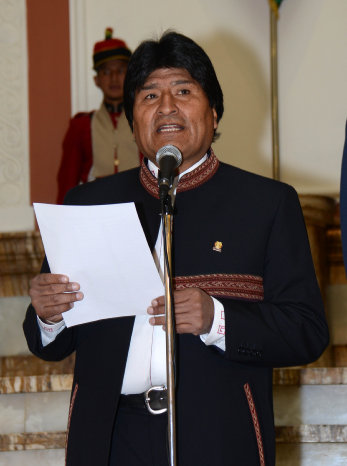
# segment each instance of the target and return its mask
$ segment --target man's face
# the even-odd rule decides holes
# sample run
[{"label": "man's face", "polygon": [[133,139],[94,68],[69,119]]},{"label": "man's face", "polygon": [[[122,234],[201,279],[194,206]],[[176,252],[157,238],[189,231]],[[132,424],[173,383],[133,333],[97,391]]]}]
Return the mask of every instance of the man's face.
[{"label": "man's face", "polygon": [[123,88],[124,80],[127,69],[127,62],[121,60],[115,59],[116,60],[111,60],[102,65],[98,70],[97,74],[94,79],[96,86],[100,88],[104,95],[104,101],[113,104],[119,103],[123,101]]},{"label": "man's face", "polygon": [[153,162],[155,162],[156,152],[165,145],[171,144],[177,147],[182,153],[183,161],[178,172],[183,172],[198,161],[207,151],[210,147],[217,124],[217,115],[215,110],[210,107],[207,97],[199,83],[195,81],[187,70],[178,68],[160,68],[150,74],[142,87],[135,94],[133,113],[133,127],[135,139],[140,151]]}]

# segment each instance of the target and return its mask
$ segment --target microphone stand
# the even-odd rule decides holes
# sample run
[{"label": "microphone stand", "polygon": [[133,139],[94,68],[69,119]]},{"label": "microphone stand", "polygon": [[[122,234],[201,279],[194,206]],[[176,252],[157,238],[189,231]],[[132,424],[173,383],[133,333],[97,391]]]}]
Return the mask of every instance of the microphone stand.
[{"label": "microphone stand", "polygon": [[165,309],[166,343],[166,364],[168,400],[167,399],[168,428],[169,466],[176,466],[176,427],[175,404],[175,321],[173,297],[172,286],[172,261],[171,244],[172,234],[173,212],[171,197],[167,192],[160,194],[163,225],[164,262]]}]

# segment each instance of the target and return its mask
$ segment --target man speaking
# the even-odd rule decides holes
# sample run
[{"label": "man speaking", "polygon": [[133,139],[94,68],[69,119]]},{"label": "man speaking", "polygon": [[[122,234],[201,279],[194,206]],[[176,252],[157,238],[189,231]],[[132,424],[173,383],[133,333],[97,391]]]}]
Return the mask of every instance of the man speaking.
[{"label": "man speaking", "polygon": [[[271,466],[275,464],[275,440],[272,399],[272,367],[307,364],[319,357],[328,342],[328,332],[320,294],[314,271],[303,218],[296,193],[291,186],[250,173],[220,162],[211,148],[223,110],[223,95],[213,67],[206,53],[193,40],[174,32],[168,32],[157,41],[146,41],[139,46],[130,61],[124,87],[124,108],[139,149],[145,156],[141,167],[74,188],[65,199],[65,204],[86,205],[134,202],[149,245],[161,274],[163,246],[160,228],[157,152],[166,145],[173,145],[183,155],[172,190],[175,212],[173,230],[174,303],[177,339],[176,396],[178,466]],[[66,276],[50,274],[47,262],[41,274],[33,279],[30,292],[32,303],[28,308],[24,329],[29,347],[34,354],[46,360],[59,360],[76,351],[76,362],[69,417],[67,445],[67,466],[167,466],[167,420],[165,396],[166,376],[165,361],[164,296],[153,296],[152,303],[142,303],[149,316],[109,319],[68,328],[64,324],[62,313],[72,308],[74,302],[83,299],[83,291]],[[145,402],[145,394],[150,389],[150,401]]]}]

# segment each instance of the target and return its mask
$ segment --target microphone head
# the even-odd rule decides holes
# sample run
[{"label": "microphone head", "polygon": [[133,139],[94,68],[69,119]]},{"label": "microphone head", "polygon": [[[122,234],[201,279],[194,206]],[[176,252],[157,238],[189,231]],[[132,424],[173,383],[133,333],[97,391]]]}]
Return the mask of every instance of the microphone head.
[{"label": "microphone head", "polygon": [[176,147],[172,145],[165,145],[159,149],[156,155],[156,161],[158,165],[160,165],[160,161],[163,157],[168,156],[173,156],[176,161],[176,169],[182,162],[182,155],[179,149]]}]

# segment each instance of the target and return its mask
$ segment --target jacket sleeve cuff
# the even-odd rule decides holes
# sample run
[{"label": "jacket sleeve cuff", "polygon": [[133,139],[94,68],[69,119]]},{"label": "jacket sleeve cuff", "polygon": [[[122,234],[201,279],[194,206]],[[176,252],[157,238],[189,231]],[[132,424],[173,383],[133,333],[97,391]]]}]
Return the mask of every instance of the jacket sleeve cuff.
[{"label": "jacket sleeve cuff", "polygon": [[201,340],[208,346],[210,345],[214,345],[221,349],[221,350],[225,351],[225,326],[224,307],[222,303],[215,298],[212,297],[214,304],[214,318],[213,323],[211,329],[209,333],[200,335]]},{"label": "jacket sleeve cuff", "polygon": [[59,333],[65,328],[65,324],[64,320],[54,324],[50,324],[44,323],[37,315],[37,319],[41,334],[41,338],[43,347],[47,346],[49,343],[53,342]]}]

